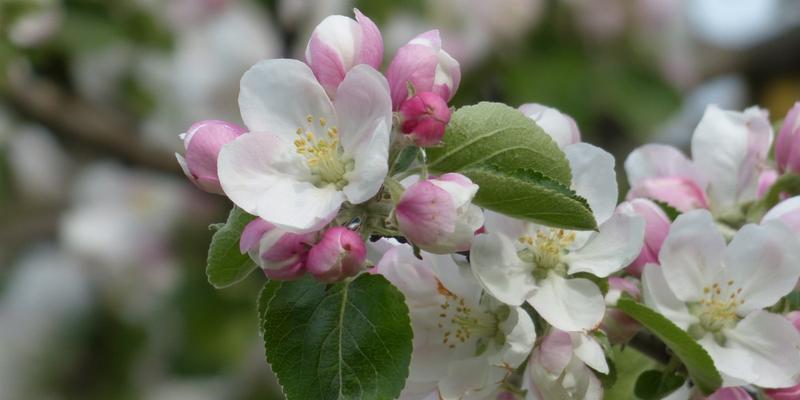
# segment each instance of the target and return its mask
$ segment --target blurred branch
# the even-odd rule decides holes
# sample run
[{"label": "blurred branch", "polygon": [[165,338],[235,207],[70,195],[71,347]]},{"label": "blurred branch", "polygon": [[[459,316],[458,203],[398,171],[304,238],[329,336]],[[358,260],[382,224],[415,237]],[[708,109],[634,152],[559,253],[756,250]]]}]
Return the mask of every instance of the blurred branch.
[{"label": "blurred branch", "polygon": [[11,68],[3,93],[13,107],[19,112],[47,127],[57,134],[99,148],[134,164],[178,174],[180,170],[173,154],[162,149],[143,142],[139,133],[133,129],[125,119],[109,111],[101,110],[82,100],[69,94],[53,83],[16,68]]}]

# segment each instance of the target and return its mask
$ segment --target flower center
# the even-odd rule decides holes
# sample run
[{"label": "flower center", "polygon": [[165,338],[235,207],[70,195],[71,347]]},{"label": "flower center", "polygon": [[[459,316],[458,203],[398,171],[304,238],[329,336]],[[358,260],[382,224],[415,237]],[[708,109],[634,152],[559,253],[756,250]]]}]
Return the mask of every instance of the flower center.
[{"label": "flower center", "polygon": [[[693,328],[697,336],[706,333],[714,333],[716,339],[723,329],[733,327],[740,319],[737,313],[737,308],[746,301],[740,297],[742,289],[736,288],[734,280],[729,280],[725,284],[715,283],[713,285],[704,287],[704,298],[695,303],[689,304],[689,311],[699,318],[699,326],[690,327],[690,332]],[[720,336],[719,340],[724,339]]]},{"label": "flower center", "polygon": [[314,179],[314,184],[320,187],[334,184],[339,190],[348,184],[345,174],[353,168],[353,160],[346,160],[343,155],[343,151],[340,145],[338,128],[334,126],[327,127],[326,118],[316,118],[310,114],[306,118],[306,126],[297,128],[296,132],[297,138],[294,142],[297,153],[305,157]]},{"label": "flower center", "polygon": [[567,269],[566,265],[562,260],[562,256],[566,253],[566,249],[575,241],[576,236],[574,232],[568,231],[561,229],[545,229],[537,231],[534,236],[528,235],[522,235],[517,239],[525,247],[517,253],[521,259],[534,265],[533,275],[538,279],[543,279],[550,271],[555,272],[561,275],[566,275]]},{"label": "flower center", "polygon": [[[452,349],[475,338],[478,346],[487,339],[494,338],[499,330],[497,317],[481,307],[476,310],[466,304],[464,298],[449,291],[441,282],[437,282],[439,294],[442,296],[437,325],[442,334],[442,343]],[[483,350],[476,348],[476,353]]]}]

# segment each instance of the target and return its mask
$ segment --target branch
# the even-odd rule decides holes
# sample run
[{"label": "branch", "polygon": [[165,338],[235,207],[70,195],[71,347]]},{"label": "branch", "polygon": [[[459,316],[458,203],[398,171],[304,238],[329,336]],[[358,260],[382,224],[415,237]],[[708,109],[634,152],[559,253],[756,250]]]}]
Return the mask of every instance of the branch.
[{"label": "branch", "polygon": [[47,127],[55,133],[102,149],[134,164],[172,173],[180,173],[180,169],[173,155],[162,148],[147,144],[140,140],[141,135],[130,127],[130,122],[112,112],[100,110],[80,99],[65,92],[55,84],[17,69],[9,70],[8,80],[4,88],[4,95],[17,111]]}]

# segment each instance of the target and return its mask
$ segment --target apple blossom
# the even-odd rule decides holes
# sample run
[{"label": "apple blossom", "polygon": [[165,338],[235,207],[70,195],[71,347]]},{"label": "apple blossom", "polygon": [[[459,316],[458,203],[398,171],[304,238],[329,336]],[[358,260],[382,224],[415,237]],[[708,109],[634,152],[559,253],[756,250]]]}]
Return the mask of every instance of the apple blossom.
[{"label": "apple blossom", "polygon": [[724,387],[714,392],[714,393],[707,397],[707,400],[752,400],[752,398],[747,391],[740,387]]},{"label": "apple blossom", "polygon": [[617,208],[621,211],[641,216],[645,222],[645,229],[644,242],[641,251],[638,256],[625,270],[630,274],[639,277],[645,264],[650,263],[658,263],[658,255],[662,244],[668,233],[671,221],[661,208],[661,207],[650,200],[642,198],[636,198],[629,201],[621,203]]},{"label": "apple blossom", "polygon": [[574,120],[569,116],[560,112],[559,110],[536,103],[527,103],[519,107],[519,110],[528,117],[533,120],[562,148],[567,145],[580,142],[581,138],[580,132]]},{"label": "apple blossom", "polygon": [[337,94],[337,88],[352,68],[360,64],[365,64],[375,68],[379,68],[383,57],[383,43],[380,31],[373,21],[361,13],[358,9],[354,9],[355,19],[339,15],[327,16],[313,31],[305,51],[305,57],[307,63],[320,83],[332,98]]},{"label": "apple blossom", "polygon": [[797,237],[800,237],[800,196],[795,196],[780,202],[767,212],[762,219],[763,222],[774,220],[778,220],[788,227]]},{"label": "apple blossom", "polygon": [[765,110],[753,106],[742,112],[727,111],[711,104],[706,110],[693,135],[692,142],[692,161],[676,149],[665,145],[645,145],[633,151],[625,161],[625,168],[632,189],[627,198],[646,197],[665,202],[681,211],[697,208],[710,208],[717,216],[740,212],[736,208],[743,204],[756,199],[760,174],[772,143],[773,132]]},{"label": "apple blossom", "polygon": [[[800,398],[800,381],[798,384],[789,388],[775,389],[768,389],[764,391],[769,398],[775,400],[795,400]],[[794,326],[796,330],[800,331],[800,311],[793,311],[786,315],[786,317]]]},{"label": "apple blossom", "polygon": [[638,323],[629,316],[620,310],[614,308],[624,292],[633,298],[638,300],[641,296],[640,290],[636,283],[628,279],[620,277],[608,277],[608,283],[609,287],[605,297],[606,306],[613,307],[607,310],[602,322],[601,327],[606,334],[610,343],[615,344],[622,344],[627,342],[638,332],[641,327]]},{"label": "apple blossom", "polygon": [[446,125],[450,122],[451,112],[446,102],[438,95],[432,92],[421,92],[406,100],[401,106],[399,111],[401,118],[401,131],[409,135],[413,140],[416,145],[423,147],[429,147],[440,143],[445,131]]},{"label": "apple blossom", "polygon": [[487,393],[493,393],[504,379],[526,359],[535,342],[535,329],[532,321],[523,308],[505,305],[482,291],[468,267],[455,262],[452,256],[422,253],[422,260],[416,258],[409,245],[399,245],[388,249],[374,271],[383,275],[403,293],[410,311],[414,335],[412,356],[409,376],[401,398],[408,399],[440,398],[447,399],[483,399]]},{"label": "apple blossom", "polygon": [[789,111],[784,120],[776,141],[775,148],[775,156],[779,169],[783,172],[787,172],[800,173],[800,102],[797,102]]},{"label": "apple blossom", "polygon": [[461,73],[459,63],[443,50],[438,30],[432,30],[419,35],[400,48],[388,68],[387,73],[394,110],[398,110],[402,104],[409,96],[409,85],[416,92],[432,92],[438,95],[447,102],[453,97],[459,85]]},{"label": "apple blossom", "polygon": [[475,233],[483,224],[483,214],[480,208],[470,203],[479,188],[468,178],[458,173],[448,173],[436,178],[427,179],[413,184],[405,190],[397,204],[394,211],[399,229],[410,241],[423,250],[438,254],[469,250]]},{"label": "apple blossom", "polygon": [[781,388],[795,385],[800,369],[800,335],[783,317],[761,310],[772,305],[793,289],[800,275],[799,244],[787,228],[780,223],[768,222],[761,225],[748,224],[739,230],[728,245],[707,210],[696,210],[680,215],[673,224],[660,252],[661,267],[650,264],[646,266],[643,275],[643,288],[645,303],[662,314],[697,339],[711,357],[723,377],[725,386],[739,386],[747,383],[769,388]]},{"label": "apple blossom", "polygon": [[332,283],[357,274],[362,269],[366,256],[366,248],[363,240],[360,235],[344,227],[332,227],[325,232],[319,242],[310,249],[306,263],[306,267],[311,274],[320,281]]},{"label": "apple blossom", "polygon": [[289,280],[302,276],[306,271],[305,264],[308,257],[309,248],[315,243],[316,234],[312,233],[298,234],[287,232],[260,218],[256,218],[245,226],[240,239],[240,250],[242,254],[247,253],[255,263],[259,265],[270,279]]},{"label": "apple blossom", "polygon": [[243,76],[239,101],[243,119],[249,131],[224,147],[219,155],[218,168],[220,182],[227,196],[237,205],[249,213],[258,216],[283,229],[299,232],[318,230],[332,219],[345,201],[354,204],[363,203],[375,195],[381,187],[388,168],[387,162],[392,113],[386,79],[371,67],[362,64],[352,68],[338,88],[336,99],[331,101],[307,65],[295,60],[277,59],[259,62]]},{"label": "apple blossom", "polygon": [[588,201],[599,227],[597,232],[579,232],[542,226],[490,212],[486,213],[486,234],[477,235],[471,249],[471,263],[476,276],[488,292],[507,304],[516,305],[529,302],[544,319],[556,328],[567,331],[593,330],[601,321],[605,310],[603,297],[598,287],[591,280],[571,275],[582,272],[605,277],[625,267],[636,258],[642,247],[645,221],[639,216],[614,212],[617,194],[613,157],[605,151],[585,143],[576,143],[563,148],[573,172],[572,189]]},{"label": "apple blossom", "polygon": [[176,157],[185,174],[194,184],[205,191],[212,193],[223,194],[217,174],[217,161],[219,153],[222,147],[246,132],[244,128],[230,122],[214,120],[205,120],[193,124],[186,133],[179,135],[183,141],[186,153],[185,158],[176,152]]},{"label": "apple blossom", "polygon": [[551,328],[551,332],[544,336],[530,357],[523,379],[523,388],[528,391],[527,399],[537,400],[566,399],[599,400],[603,399],[603,388],[599,380],[589,367],[605,374],[609,372],[603,350],[598,343],[586,334],[570,333]]}]

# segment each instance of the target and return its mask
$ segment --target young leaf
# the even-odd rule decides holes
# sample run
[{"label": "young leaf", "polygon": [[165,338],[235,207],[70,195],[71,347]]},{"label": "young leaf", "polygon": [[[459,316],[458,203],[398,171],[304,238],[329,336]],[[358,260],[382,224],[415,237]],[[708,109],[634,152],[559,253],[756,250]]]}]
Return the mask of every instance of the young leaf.
[{"label": "young leaf", "polygon": [[646,400],[655,400],[662,399],[682,386],[686,378],[671,372],[664,372],[657,370],[648,370],[639,375],[635,385],[634,392],[639,399]]},{"label": "young leaf", "polygon": [[669,347],[675,355],[683,362],[693,382],[704,394],[709,395],[721,386],[722,379],[711,358],[705,350],[687,333],[660,314],[647,307],[628,298],[622,298],[617,302],[617,307],[648,329]]},{"label": "young leaf", "polygon": [[485,102],[457,110],[452,117],[443,140],[443,146],[427,149],[429,171],[436,173],[458,172],[467,176],[481,187],[473,202],[479,206],[514,217],[563,228],[587,230],[596,228],[596,223],[587,202],[570,189],[571,174],[569,162],[553,140],[533,121],[517,110],[502,104]]},{"label": "young leaf", "polygon": [[506,215],[556,227],[587,230],[596,229],[596,221],[586,201],[566,187],[534,171],[528,170],[505,171],[493,166],[475,166],[461,172],[481,188],[474,199],[475,204]]},{"label": "young leaf", "polygon": [[240,236],[245,226],[255,218],[235,206],[231,211],[225,224],[216,230],[212,238],[208,253],[206,273],[209,283],[216,288],[222,288],[230,286],[241,281],[249,275],[257,266],[248,255],[240,253],[239,244]]},{"label": "young leaf", "polygon": [[408,311],[402,294],[380,275],[361,274],[357,279],[328,286],[307,277],[291,282],[271,281],[266,284],[259,298],[259,310],[261,331],[265,344],[267,359],[276,374],[288,400],[319,399],[392,399],[397,397],[405,385],[412,348],[412,333]]}]

